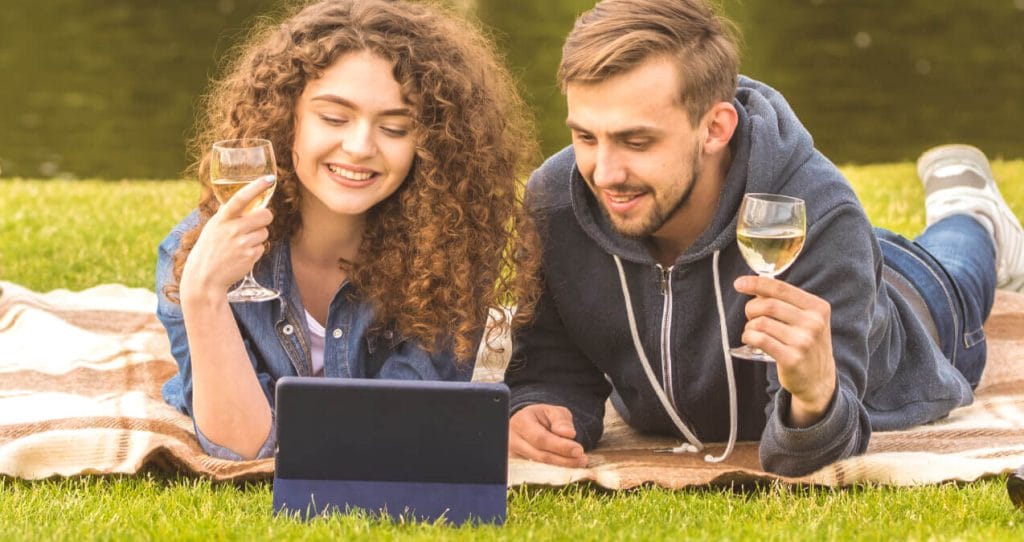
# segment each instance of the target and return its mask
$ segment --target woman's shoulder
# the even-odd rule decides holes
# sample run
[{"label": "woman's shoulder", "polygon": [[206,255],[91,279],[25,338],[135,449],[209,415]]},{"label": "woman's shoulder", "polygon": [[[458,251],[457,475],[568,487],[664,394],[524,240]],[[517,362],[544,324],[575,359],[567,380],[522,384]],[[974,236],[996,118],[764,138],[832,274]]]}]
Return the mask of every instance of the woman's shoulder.
[{"label": "woman's shoulder", "polygon": [[173,265],[174,257],[177,252],[184,234],[199,225],[199,215],[198,210],[194,210],[174,226],[159,245],[157,251],[157,264],[156,268],[157,282],[157,292],[161,291],[164,285],[173,281]]},{"label": "woman's shoulder", "polygon": [[198,209],[195,209],[172,228],[160,244],[159,248],[161,253],[165,252],[172,254],[176,251],[184,234],[198,226],[199,222],[199,214]]}]

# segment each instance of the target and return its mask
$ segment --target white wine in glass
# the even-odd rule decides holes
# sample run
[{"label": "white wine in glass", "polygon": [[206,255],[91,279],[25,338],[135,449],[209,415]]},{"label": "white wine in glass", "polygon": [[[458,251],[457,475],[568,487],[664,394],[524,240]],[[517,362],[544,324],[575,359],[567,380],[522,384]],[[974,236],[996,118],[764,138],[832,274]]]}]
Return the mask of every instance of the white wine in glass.
[{"label": "white wine in glass", "polygon": [[249,203],[242,213],[248,213],[254,210],[261,209],[267,206],[273,194],[276,187],[276,179],[274,175],[269,175],[249,180],[219,179],[212,181],[212,189],[217,200],[222,204],[224,203],[237,192],[254,180],[260,180],[273,184]]},{"label": "white wine in glass", "polygon": [[[212,189],[215,197],[222,205],[243,187],[254,181],[264,182],[268,181],[273,184],[246,206],[245,213],[266,207],[271,198],[276,187],[276,163],[271,142],[263,139],[235,139],[215,142],[212,147],[210,169]],[[239,285],[227,294],[228,301],[237,303],[266,301],[278,298],[280,293],[257,283],[250,269]]]},{"label": "white wine in glass", "polygon": [[[745,195],[740,207],[737,225],[737,241],[741,254],[749,266],[760,276],[775,277],[790,267],[802,250],[806,234],[806,214],[805,203],[802,199],[779,195],[750,193]],[[770,356],[759,349],[743,345],[730,350],[733,356],[743,359],[766,362],[775,362]]]},{"label": "white wine in glass", "polygon": [[784,271],[791,265],[802,250],[806,231],[798,228],[786,226],[768,226],[770,227],[737,229],[737,240],[744,259],[755,272],[763,276],[774,276]]}]

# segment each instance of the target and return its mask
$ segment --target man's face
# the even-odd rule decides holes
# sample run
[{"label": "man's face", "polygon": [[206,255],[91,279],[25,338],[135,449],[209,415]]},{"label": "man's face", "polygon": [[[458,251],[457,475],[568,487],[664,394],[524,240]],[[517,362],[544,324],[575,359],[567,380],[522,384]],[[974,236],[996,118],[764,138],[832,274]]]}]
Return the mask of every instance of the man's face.
[{"label": "man's face", "polygon": [[672,60],[655,56],[627,72],[598,83],[569,83],[566,88],[568,111],[567,124],[571,131],[578,168],[614,227],[623,235],[641,238],[652,235],[677,215],[687,202],[700,170],[701,143],[685,109],[678,99],[681,83],[679,70]]}]

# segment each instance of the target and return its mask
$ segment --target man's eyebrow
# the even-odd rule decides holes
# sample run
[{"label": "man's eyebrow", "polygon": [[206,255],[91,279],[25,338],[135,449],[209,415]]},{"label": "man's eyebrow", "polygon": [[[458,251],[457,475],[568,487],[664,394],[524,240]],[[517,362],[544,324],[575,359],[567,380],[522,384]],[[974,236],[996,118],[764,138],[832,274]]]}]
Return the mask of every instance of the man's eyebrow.
[{"label": "man's eyebrow", "polygon": [[587,130],[582,127],[574,122],[570,119],[567,119],[565,124],[570,130],[577,131],[586,132]]},{"label": "man's eyebrow", "polygon": [[[352,102],[340,96],[332,94],[323,94],[311,98],[311,101],[324,101],[337,104],[355,110],[359,110],[358,106]],[[412,116],[411,109],[402,107],[404,108],[399,108],[384,110],[377,113],[378,116]]]},{"label": "man's eyebrow", "polygon": [[[616,139],[626,139],[637,136],[656,135],[662,133],[662,129],[650,126],[636,126],[614,132],[610,135]],[[566,120],[566,126],[571,130],[581,132],[589,133],[590,131],[571,120]]]}]

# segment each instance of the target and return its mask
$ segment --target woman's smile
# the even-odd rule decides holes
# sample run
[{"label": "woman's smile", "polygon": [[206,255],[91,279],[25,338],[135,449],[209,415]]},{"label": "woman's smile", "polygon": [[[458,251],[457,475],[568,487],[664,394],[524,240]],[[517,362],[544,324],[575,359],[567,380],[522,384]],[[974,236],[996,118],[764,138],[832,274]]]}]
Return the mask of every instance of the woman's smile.
[{"label": "woman's smile", "polygon": [[378,177],[378,173],[370,169],[332,163],[327,163],[326,167],[328,171],[337,181],[346,186],[357,188],[366,186]]}]

